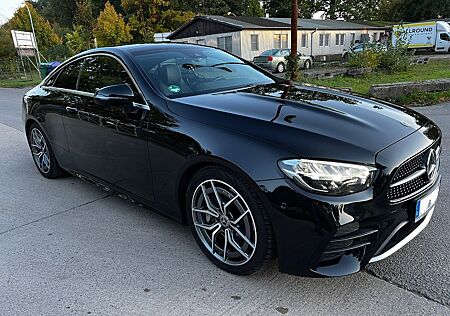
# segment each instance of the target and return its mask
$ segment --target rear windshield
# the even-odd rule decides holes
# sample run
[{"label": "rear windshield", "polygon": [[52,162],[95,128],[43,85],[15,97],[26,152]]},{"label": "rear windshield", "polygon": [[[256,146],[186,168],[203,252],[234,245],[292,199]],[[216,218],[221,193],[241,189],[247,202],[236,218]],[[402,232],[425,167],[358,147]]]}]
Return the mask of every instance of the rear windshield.
[{"label": "rear windshield", "polygon": [[277,54],[278,52],[279,54],[279,50],[275,49],[271,49],[273,50],[267,50],[262,53],[261,56],[273,56]]},{"label": "rear windshield", "polygon": [[198,46],[187,47],[187,46],[174,47],[165,50],[155,49],[151,49],[147,51],[134,53],[134,57],[138,65],[155,87],[168,97],[172,98],[228,90],[243,87],[265,84],[270,84],[275,82],[272,78],[243,61],[223,51],[213,48]]}]

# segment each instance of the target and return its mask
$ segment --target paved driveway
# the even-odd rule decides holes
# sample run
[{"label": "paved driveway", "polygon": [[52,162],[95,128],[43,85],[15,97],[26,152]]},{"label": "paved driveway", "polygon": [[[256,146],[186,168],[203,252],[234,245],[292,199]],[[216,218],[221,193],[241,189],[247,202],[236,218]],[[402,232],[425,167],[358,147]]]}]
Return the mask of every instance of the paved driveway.
[{"label": "paved driveway", "polygon": [[42,178],[33,165],[22,130],[20,115],[20,99],[25,90],[0,89],[0,315],[159,315],[163,314],[202,315],[206,314],[223,315],[259,314],[270,315],[365,314],[450,315],[450,249],[449,245],[450,201],[449,195],[450,179],[450,105],[417,109],[434,119],[444,131],[442,163],[443,182],[440,198],[433,218],[428,228],[414,240],[390,258],[372,265],[364,271],[347,277],[328,279],[315,279],[295,277],[279,273],[275,263],[252,276],[240,277],[225,273],[211,264],[204,256],[195,243],[188,228],[144,208],[138,207],[100,190],[73,177],[50,180]]}]

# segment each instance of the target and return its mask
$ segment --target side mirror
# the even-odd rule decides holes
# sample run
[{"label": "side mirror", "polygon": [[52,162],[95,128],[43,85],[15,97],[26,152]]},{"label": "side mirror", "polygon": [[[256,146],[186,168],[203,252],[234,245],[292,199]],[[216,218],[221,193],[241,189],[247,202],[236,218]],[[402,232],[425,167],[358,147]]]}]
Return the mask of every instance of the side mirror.
[{"label": "side mirror", "polygon": [[135,96],[133,91],[128,84],[119,84],[117,85],[113,85],[102,88],[96,91],[94,95],[94,99],[95,103],[99,105],[110,106],[127,106],[132,105]]}]

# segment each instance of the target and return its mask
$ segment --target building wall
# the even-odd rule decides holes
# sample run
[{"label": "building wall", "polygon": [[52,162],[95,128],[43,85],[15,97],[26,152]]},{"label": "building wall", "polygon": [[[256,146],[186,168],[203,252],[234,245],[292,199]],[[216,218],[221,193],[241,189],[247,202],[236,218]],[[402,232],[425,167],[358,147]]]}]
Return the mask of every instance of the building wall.
[{"label": "building wall", "polygon": [[[198,36],[172,40],[174,42],[179,42],[199,44],[203,44],[214,47],[218,47],[217,37],[221,37],[232,36],[232,53],[251,61],[255,57],[260,55],[263,51],[274,48],[274,39],[275,35],[287,35],[287,48],[290,48],[290,30],[284,29],[278,30],[244,30],[236,32],[223,33],[203,36]],[[354,34],[356,40],[362,41],[361,35],[365,34],[370,37],[370,41],[375,41],[379,39],[383,30],[360,30],[352,31],[348,30],[336,31],[325,31],[319,30],[315,32],[304,30],[298,30],[298,51],[305,55],[321,56],[334,55],[340,55],[351,47],[353,38],[352,34]],[[251,35],[258,35],[258,50],[251,50]],[[329,37],[328,46],[320,46],[320,37],[321,33],[325,37],[328,33]],[[344,45],[336,45],[336,34],[344,34]],[[307,35],[306,47],[302,47],[302,34]]]},{"label": "building wall", "polygon": [[[344,49],[348,51],[352,44],[353,34],[355,39],[361,41],[361,34],[368,34],[371,41],[378,41],[383,30],[349,31],[342,30],[342,31],[305,31],[299,30],[297,35],[298,39],[298,51],[305,55],[321,56],[324,55],[341,55],[344,51]],[[290,48],[290,30],[244,30],[241,32],[242,50],[242,57],[248,60],[252,60],[256,56],[260,55],[263,51],[274,48],[274,36],[277,34],[288,34],[288,48]],[[259,49],[252,51],[251,48],[251,34],[258,35],[259,43]],[[320,37],[321,33],[325,37],[328,33],[329,37],[328,46],[320,46]],[[339,37],[339,45],[336,45],[336,34],[344,34],[344,43],[340,46],[341,42]],[[302,47],[302,35],[306,34],[306,47]]]},{"label": "building wall", "polygon": [[223,37],[232,36],[232,53],[241,56],[241,32],[230,32],[228,33],[223,33],[203,36],[189,37],[180,39],[172,40],[172,42],[180,42],[185,43],[200,44],[214,47],[218,47],[218,38]]}]

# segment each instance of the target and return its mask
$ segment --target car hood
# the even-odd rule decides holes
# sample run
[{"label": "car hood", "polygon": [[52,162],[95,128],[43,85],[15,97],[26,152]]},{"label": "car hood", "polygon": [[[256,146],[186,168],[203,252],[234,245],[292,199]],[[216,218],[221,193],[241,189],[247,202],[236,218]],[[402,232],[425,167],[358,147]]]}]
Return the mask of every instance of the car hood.
[{"label": "car hood", "polygon": [[256,138],[283,148],[298,156],[313,158],[337,159],[345,161],[358,161],[364,163],[373,163],[377,152],[414,132],[429,121],[425,117],[409,109],[379,101],[337,91],[312,86],[277,84],[262,85],[231,91],[176,98],[169,102],[170,110],[181,116],[215,126],[221,126]]}]

